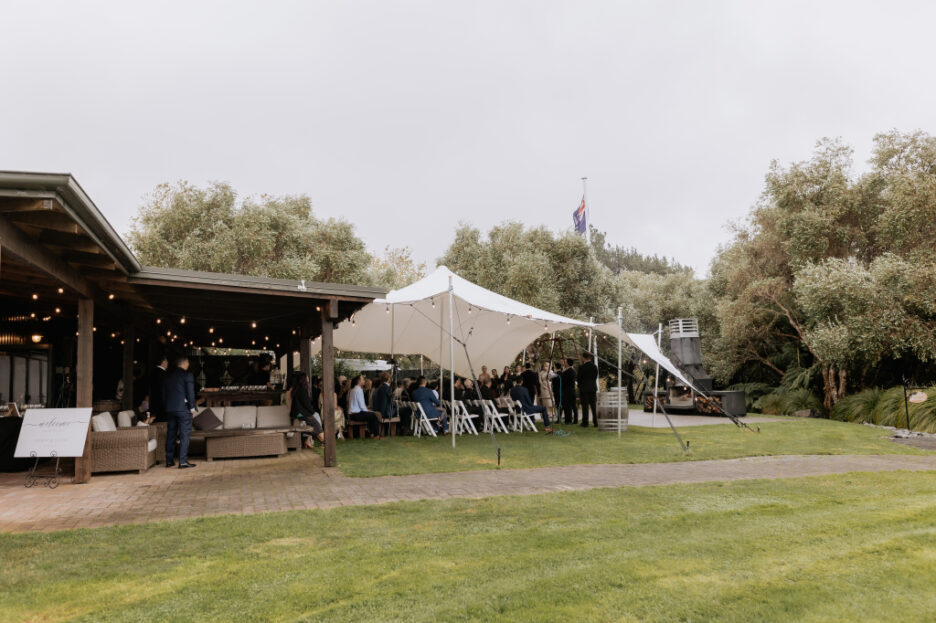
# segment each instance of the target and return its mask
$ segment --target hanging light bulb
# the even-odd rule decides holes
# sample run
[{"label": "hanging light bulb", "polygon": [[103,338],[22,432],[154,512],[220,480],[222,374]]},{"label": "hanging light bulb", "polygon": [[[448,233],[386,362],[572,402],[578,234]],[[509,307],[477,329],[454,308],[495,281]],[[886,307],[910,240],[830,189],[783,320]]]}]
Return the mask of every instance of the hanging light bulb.
[{"label": "hanging light bulb", "polygon": [[186,323],[186,319],[184,316],[180,318],[180,324],[184,324]]},{"label": "hanging light bulb", "polygon": [[510,319],[511,320],[510,316],[508,314],[506,321],[506,322],[509,326],[510,323]]},{"label": "hanging light bulb", "polygon": [[432,307],[433,309],[436,307],[434,298],[431,299]]},{"label": "hanging light bulb", "polygon": [[387,304],[386,309],[386,313],[389,314],[390,314],[390,306],[391,305]]},{"label": "hanging light bulb", "polygon": [[209,331],[208,329],[209,334],[213,334],[214,332],[214,327],[209,327]]},{"label": "hanging light bulb", "polygon": [[257,328],[257,324],[256,321],[252,321],[251,324],[251,328]]},{"label": "hanging light bulb", "polygon": [[162,321],[161,318],[157,318],[156,321],[156,325],[161,324]]}]

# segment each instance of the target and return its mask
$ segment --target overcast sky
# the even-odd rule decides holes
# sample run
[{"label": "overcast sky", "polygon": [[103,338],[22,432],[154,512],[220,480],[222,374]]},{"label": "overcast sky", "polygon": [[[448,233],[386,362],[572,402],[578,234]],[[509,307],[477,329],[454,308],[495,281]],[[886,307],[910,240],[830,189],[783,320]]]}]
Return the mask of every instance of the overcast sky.
[{"label": "overcast sky", "polygon": [[308,193],[317,215],[350,219],[371,250],[407,245],[431,267],[449,243],[459,220],[486,229],[508,218],[557,230],[569,227],[587,175],[592,222],[614,243],[677,259],[704,277],[717,246],[730,238],[725,224],[743,217],[758,197],[771,159],[789,162],[808,158],[818,137],[839,136],[854,147],[859,168],[864,167],[874,134],[890,129],[934,131],[936,83],[933,79],[935,4],[924,2],[543,2],[476,1],[376,2],[15,2],[0,0],[0,169],[72,173],[119,232],[125,234],[142,199],[160,182],[184,179],[202,186],[213,179],[230,182],[242,195]]}]

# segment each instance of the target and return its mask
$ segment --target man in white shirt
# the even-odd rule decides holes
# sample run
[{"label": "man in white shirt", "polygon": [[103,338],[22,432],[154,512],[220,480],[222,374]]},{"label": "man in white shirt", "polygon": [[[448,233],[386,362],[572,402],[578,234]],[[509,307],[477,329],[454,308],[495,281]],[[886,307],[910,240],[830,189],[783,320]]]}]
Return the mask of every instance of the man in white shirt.
[{"label": "man in white shirt", "polygon": [[349,400],[348,417],[349,421],[365,422],[368,437],[381,439],[380,428],[380,424],[376,414],[368,410],[364,396],[362,386],[364,378],[362,374],[353,379],[353,386],[350,393]]}]

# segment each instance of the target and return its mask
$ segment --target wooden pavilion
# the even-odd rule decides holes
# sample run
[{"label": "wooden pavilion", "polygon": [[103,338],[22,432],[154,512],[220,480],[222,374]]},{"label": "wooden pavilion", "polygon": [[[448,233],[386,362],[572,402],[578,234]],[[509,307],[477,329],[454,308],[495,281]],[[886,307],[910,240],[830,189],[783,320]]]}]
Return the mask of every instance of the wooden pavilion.
[{"label": "wooden pavilion", "polygon": [[[220,341],[227,348],[274,350],[279,355],[299,351],[302,370],[311,370],[310,341],[321,335],[325,434],[333,434],[332,395],[334,391],[333,326],[385,292],[378,288],[143,267],[71,174],[0,172],[0,354],[7,353],[9,387],[0,387],[0,403],[25,394],[31,402],[51,406],[92,407],[93,401],[114,387],[95,387],[94,378],[119,376],[123,381],[123,409],[135,406],[133,372],[135,360],[151,362],[156,352],[168,346],[181,351],[190,346],[206,346]],[[75,483],[90,480],[90,434],[82,457],[75,462]],[[326,445],[325,466],[336,465],[334,443]]]}]

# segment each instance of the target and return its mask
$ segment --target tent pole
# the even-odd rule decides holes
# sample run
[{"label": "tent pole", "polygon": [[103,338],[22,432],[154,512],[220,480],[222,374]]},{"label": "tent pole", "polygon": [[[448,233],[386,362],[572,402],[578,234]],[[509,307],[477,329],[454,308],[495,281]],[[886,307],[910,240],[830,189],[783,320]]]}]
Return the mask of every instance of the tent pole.
[{"label": "tent pole", "polygon": [[617,388],[618,396],[617,423],[618,437],[621,438],[621,417],[622,411],[621,396],[622,374],[621,368],[622,364],[622,308],[620,305],[617,311],[618,333],[618,341]]},{"label": "tent pole", "polygon": [[422,376],[424,371],[423,368],[423,356],[424,355],[420,354],[420,376]]},{"label": "tent pole", "polygon": [[[652,428],[655,424],[655,417],[657,410],[659,379],[659,364],[657,361],[656,366],[655,379],[653,400],[654,408],[652,418]],[[659,322],[657,338],[657,343],[658,349],[661,345],[662,331],[662,323]]]},{"label": "tent pole", "polygon": [[396,379],[396,366],[394,361],[395,339],[395,306],[391,302],[390,306],[391,314],[391,329],[390,352],[391,366],[392,382],[395,383]]},{"label": "tent pole", "polygon": [[450,355],[450,412],[449,416],[450,432],[452,439],[452,447],[455,448],[456,444],[457,428],[457,417],[454,406],[454,307],[454,295],[453,278],[449,275],[449,315]]}]

